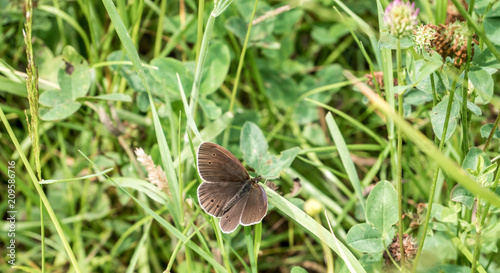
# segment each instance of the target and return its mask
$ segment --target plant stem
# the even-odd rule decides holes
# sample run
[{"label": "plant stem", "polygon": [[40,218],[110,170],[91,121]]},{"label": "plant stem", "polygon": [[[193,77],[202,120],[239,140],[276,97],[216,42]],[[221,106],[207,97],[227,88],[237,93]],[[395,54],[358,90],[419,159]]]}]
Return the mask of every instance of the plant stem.
[{"label": "plant stem", "polygon": [[[472,37],[468,35],[467,40],[467,60],[465,64],[464,81],[462,88],[462,106],[461,110],[462,132],[462,149],[461,162],[463,161],[469,149],[469,136],[468,132],[470,127],[469,119],[469,115],[467,107],[468,97],[468,74],[470,69],[470,65],[472,57]],[[469,8],[469,14],[472,14],[475,0],[471,0]]]},{"label": "plant stem", "polygon": [[200,52],[201,46],[200,40],[201,42],[202,40],[203,32],[204,12],[204,5],[205,1],[203,0],[199,0],[198,3],[198,15],[197,30],[197,34],[196,53],[196,60],[198,60]]},{"label": "plant stem", "polygon": [[154,49],[154,55],[153,55],[155,58],[159,56],[161,47],[161,43],[163,34],[163,25],[164,19],[166,15],[167,0],[163,0],[160,4],[160,13],[159,15],[157,29],[155,38]]},{"label": "plant stem", "polygon": [[255,15],[259,0],[255,0],[254,7],[251,15],[249,25],[248,23],[248,28],[245,39],[244,44],[242,49],[238,66],[235,79],[235,83],[233,87],[230,103],[229,108],[229,112],[233,112],[234,103],[236,95],[238,89],[239,81],[243,64],[244,62],[246,51],[250,37],[251,32],[252,28],[252,24]]},{"label": "plant stem", "polygon": [[[397,134],[397,171],[397,175],[396,180],[398,192],[398,203],[399,225],[399,229],[398,234],[400,246],[401,260],[401,268],[405,268],[405,260],[403,238],[404,225],[403,220],[403,215],[402,202],[403,198],[402,181],[402,132],[400,127],[398,125]],[[398,85],[404,84],[403,79],[401,73],[401,51],[400,38],[397,41],[397,50],[396,54],[397,60],[397,67]],[[403,101],[404,92],[398,95],[398,113],[401,118],[404,118]]]},{"label": "plant stem", "polygon": [[[414,262],[412,272],[416,272],[417,267],[418,263],[423,247],[425,240],[431,213],[435,195],[437,182],[440,169],[441,168],[437,167],[436,168],[431,188],[426,215],[420,236],[417,253]],[[456,76],[453,80],[452,86],[450,92],[445,119],[445,121],[441,138],[439,147],[439,151],[442,151],[446,138],[447,131],[450,118],[451,110],[453,102],[458,76]],[[462,73],[458,73],[459,76]]]},{"label": "plant stem", "polygon": [[480,243],[482,230],[481,219],[481,200],[478,196],[478,198],[476,198],[476,220],[475,218],[476,226],[476,239],[475,243],[473,259],[471,263],[471,273],[474,273],[476,270],[477,262],[479,255],[481,246]]},{"label": "plant stem", "polygon": [[[474,250],[474,254],[472,264],[471,272],[473,273],[476,271],[478,259],[480,254],[481,246],[480,242],[481,238],[482,230],[491,205],[490,202],[486,204],[483,210],[481,210],[481,201],[478,197],[477,205],[476,206],[477,210],[476,219],[476,240]],[[494,182],[491,189],[494,193],[496,189],[500,180],[500,168],[497,167],[497,170],[495,175]]]},{"label": "plant stem", "polygon": [[[241,53],[235,79],[230,101],[229,109],[228,111],[232,113],[236,96],[238,89],[241,73],[249,40],[252,28],[254,18],[258,4],[259,0],[255,0],[253,10],[250,19],[243,47]],[[228,126],[224,132],[223,141],[223,145],[227,145],[229,140],[230,126]]]},{"label": "plant stem", "polygon": [[486,152],[492,139],[494,135],[497,130],[498,126],[500,122],[500,115],[497,115],[497,117],[494,124],[486,141],[484,146],[483,151],[485,151]]},{"label": "plant stem", "polygon": [[192,90],[191,91],[190,106],[193,117],[194,115],[199,94],[199,87],[201,82],[202,70],[207,55],[209,44],[213,30],[214,25],[215,21],[215,15],[211,14],[207,22],[201,45],[200,53],[197,62],[195,73]]}]

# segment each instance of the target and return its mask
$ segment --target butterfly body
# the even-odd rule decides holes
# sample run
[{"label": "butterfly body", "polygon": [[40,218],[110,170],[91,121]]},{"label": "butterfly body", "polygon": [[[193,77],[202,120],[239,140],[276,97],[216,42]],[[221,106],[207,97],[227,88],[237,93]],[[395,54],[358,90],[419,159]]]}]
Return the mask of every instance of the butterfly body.
[{"label": "butterfly body", "polygon": [[198,151],[198,171],[200,176],[204,182],[199,186],[197,191],[200,204],[204,211],[213,216],[221,218],[220,225],[222,232],[229,233],[235,230],[239,224],[246,225],[251,225],[260,222],[267,213],[267,197],[263,188],[258,183],[262,177],[259,176],[252,178],[238,159],[223,147],[214,143],[204,142],[200,144]]},{"label": "butterfly body", "polygon": [[230,199],[223,209],[223,215],[229,211],[234,205],[235,203],[247,194],[252,188],[253,187],[260,187],[257,183],[262,178],[259,176],[257,177],[249,179],[251,180],[246,181],[242,188],[240,190],[234,197]]}]

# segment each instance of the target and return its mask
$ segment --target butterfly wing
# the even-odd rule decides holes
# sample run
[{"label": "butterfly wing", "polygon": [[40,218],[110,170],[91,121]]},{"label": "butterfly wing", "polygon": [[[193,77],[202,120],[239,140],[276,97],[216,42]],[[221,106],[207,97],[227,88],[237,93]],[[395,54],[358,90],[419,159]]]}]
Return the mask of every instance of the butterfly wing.
[{"label": "butterfly wing", "polygon": [[223,213],[223,209],[229,201],[232,198],[237,195],[241,188],[244,186],[245,182],[203,182],[198,188],[198,199],[202,208],[209,214],[216,217],[221,217]]},{"label": "butterfly wing", "polygon": [[200,176],[204,181],[211,182],[245,182],[251,178],[245,168],[238,159],[223,147],[214,143],[204,142],[200,144],[198,151],[198,171]]},{"label": "butterfly wing", "polygon": [[220,226],[221,230],[225,233],[230,233],[234,231],[238,226],[240,223],[241,218],[244,213],[245,206],[247,203],[249,197],[248,193],[241,196],[241,198],[223,215],[222,216],[220,222]]},{"label": "butterfly wing", "polygon": [[246,226],[255,224],[260,222],[265,216],[267,212],[268,204],[267,196],[263,188],[258,184],[254,184],[251,188],[248,193],[248,199],[240,220],[241,224]]}]

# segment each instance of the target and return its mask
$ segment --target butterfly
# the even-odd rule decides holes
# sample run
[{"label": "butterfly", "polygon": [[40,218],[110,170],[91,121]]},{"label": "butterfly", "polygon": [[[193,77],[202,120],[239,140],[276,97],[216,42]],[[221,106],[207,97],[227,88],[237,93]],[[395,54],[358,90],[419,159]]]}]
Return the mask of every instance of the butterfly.
[{"label": "butterfly", "polygon": [[199,145],[197,155],[198,159],[197,164],[198,172],[203,181],[197,189],[198,199],[203,210],[210,215],[220,218],[220,228],[225,233],[231,233],[237,228],[239,224],[246,226],[258,223],[264,218],[267,212],[268,205],[267,196],[262,186],[257,183],[261,180],[261,176],[251,178],[248,172],[239,160],[230,152],[218,144],[208,142],[204,142]]}]

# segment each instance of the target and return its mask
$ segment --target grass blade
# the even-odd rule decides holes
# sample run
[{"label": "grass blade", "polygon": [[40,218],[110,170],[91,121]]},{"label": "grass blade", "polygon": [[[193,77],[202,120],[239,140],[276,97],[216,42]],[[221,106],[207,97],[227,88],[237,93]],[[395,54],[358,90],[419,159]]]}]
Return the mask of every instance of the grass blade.
[{"label": "grass blade", "polygon": [[331,134],[334,141],[338,149],[339,155],[346,171],[350,181],[361,204],[364,213],[366,216],[366,204],[362,192],[362,190],[359,178],[357,174],[356,169],[350,155],[349,151],[342,135],[336,123],[333,118],[331,113],[326,114],[326,121]]}]

